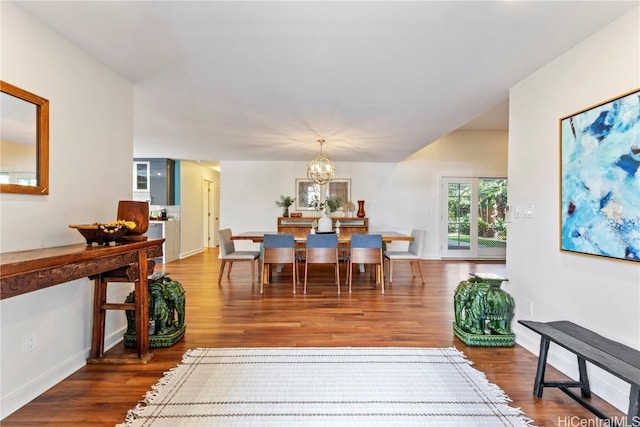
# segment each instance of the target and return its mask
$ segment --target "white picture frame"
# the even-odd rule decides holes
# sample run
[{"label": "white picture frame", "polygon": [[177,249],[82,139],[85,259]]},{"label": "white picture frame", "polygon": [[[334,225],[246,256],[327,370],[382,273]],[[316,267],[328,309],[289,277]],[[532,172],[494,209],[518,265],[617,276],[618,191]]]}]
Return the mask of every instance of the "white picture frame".
[{"label": "white picture frame", "polygon": [[343,206],[347,201],[351,201],[351,179],[347,178],[338,178],[330,180],[325,186],[326,188],[324,194],[325,198],[331,198],[335,199],[337,196],[340,200],[340,204],[343,205],[337,210],[341,211],[343,210]]},{"label": "white picture frame", "polygon": [[306,178],[299,178],[295,180],[295,207],[296,211],[312,211],[317,209],[308,205],[316,198],[322,199],[321,186]]},{"label": "white picture frame", "polygon": [[[318,210],[314,207],[308,205],[316,199],[322,204],[328,198],[332,198],[339,197],[342,205],[351,200],[351,179],[347,178],[336,178],[323,185],[317,184],[306,178],[299,178],[295,180],[295,207],[296,211],[313,211]],[[341,207],[337,210],[342,211],[344,207]]]}]

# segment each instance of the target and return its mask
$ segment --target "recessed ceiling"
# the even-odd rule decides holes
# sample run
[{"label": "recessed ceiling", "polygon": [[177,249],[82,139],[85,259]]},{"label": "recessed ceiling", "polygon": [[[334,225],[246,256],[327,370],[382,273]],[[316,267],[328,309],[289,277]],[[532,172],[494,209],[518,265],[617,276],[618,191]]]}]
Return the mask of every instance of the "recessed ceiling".
[{"label": "recessed ceiling", "polygon": [[455,129],[506,129],[508,88],[639,4],[633,1],[455,1],[371,2],[273,1],[20,1],[16,3],[135,85],[134,154],[138,157],[165,157],[187,160],[309,160],[318,150],[317,138],[326,139],[325,153],[337,161],[400,161]]}]

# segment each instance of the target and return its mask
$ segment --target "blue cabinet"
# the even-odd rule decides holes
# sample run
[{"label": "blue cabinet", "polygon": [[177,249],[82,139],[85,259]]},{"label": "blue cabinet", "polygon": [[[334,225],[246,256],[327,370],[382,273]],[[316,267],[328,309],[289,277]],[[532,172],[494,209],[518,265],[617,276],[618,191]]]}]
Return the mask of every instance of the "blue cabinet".
[{"label": "blue cabinet", "polygon": [[148,163],[148,178],[149,188],[147,189],[150,193],[150,205],[175,205],[176,197],[176,161],[171,159],[161,158],[136,158],[133,165],[140,168],[142,164]]}]

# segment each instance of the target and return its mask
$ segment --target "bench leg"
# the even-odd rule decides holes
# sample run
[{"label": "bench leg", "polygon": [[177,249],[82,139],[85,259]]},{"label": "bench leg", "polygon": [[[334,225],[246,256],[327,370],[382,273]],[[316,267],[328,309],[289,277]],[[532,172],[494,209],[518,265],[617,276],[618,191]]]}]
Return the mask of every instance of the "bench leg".
[{"label": "bench leg", "polygon": [[579,356],[577,358],[578,363],[579,375],[581,386],[581,394],[583,398],[590,398],[591,396],[590,388],[585,360]]},{"label": "bench leg", "polygon": [[540,342],[540,349],[538,359],[538,363],[534,385],[533,394],[538,397],[542,397],[543,393],[544,383],[544,379],[546,364],[547,356],[550,343],[549,339],[543,336]]},{"label": "bench leg", "polygon": [[632,385],[631,387],[629,401],[629,409],[627,415],[627,426],[637,426],[640,421],[640,385]]}]

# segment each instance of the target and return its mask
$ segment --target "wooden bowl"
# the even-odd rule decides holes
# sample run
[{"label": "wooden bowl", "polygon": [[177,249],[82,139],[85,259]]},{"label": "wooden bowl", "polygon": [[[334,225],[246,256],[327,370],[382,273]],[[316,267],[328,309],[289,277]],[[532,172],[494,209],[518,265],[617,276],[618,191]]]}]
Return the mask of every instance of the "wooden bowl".
[{"label": "wooden bowl", "polygon": [[74,228],[78,230],[81,235],[85,238],[87,245],[91,245],[96,242],[99,245],[108,245],[112,242],[119,243],[129,229],[123,226],[110,226],[102,225],[98,223],[92,224],[75,224],[69,225],[69,228]]}]

